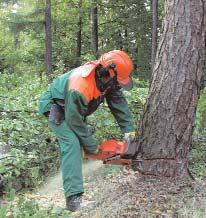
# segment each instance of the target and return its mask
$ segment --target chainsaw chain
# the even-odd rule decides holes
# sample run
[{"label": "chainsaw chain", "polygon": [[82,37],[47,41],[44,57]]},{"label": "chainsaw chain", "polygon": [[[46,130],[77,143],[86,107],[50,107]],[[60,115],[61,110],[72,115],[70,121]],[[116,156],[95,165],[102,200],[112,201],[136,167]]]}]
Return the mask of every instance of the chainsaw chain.
[{"label": "chainsaw chain", "polygon": [[122,157],[119,155],[115,155],[115,156],[104,159],[104,161],[116,160]]}]

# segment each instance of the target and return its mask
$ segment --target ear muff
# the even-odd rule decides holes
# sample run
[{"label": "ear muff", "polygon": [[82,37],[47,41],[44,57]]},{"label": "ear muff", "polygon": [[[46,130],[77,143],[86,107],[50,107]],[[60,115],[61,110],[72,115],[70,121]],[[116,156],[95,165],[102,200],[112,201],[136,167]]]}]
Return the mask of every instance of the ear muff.
[{"label": "ear muff", "polygon": [[[119,87],[119,85],[117,79],[117,73],[116,68],[115,70],[116,65],[112,63],[113,64],[108,65],[107,67],[103,67],[101,64],[97,66],[95,76],[97,82],[97,86],[101,92],[103,92],[110,89]],[[110,71],[112,70],[114,74],[114,75],[112,78],[110,75]],[[103,79],[106,78],[109,80],[107,82],[103,82]]]},{"label": "ear muff", "polygon": [[114,74],[114,76],[118,77],[117,76],[116,65],[113,63],[105,67],[102,66],[104,65],[99,64],[96,68],[96,72],[99,78],[104,77],[111,77],[110,72],[110,70],[113,70]]}]

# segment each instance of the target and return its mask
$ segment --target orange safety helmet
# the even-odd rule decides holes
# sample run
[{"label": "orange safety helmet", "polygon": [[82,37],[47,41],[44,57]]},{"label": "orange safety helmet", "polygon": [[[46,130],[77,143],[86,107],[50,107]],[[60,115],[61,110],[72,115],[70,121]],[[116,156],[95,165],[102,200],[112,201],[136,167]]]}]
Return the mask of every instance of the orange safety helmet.
[{"label": "orange safety helmet", "polygon": [[[131,74],[133,70],[134,69],[133,64],[131,59],[126,52],[119,50],[115,50],[111,51],[102,55],[99,60],[103,67],[106,67],[112,64],[112,63],[116,65],[115,69],[117,73],[117,80],[121,87],[127,90],[130,90],[132,87],[132,83]],[[110,73],[111,75],[111,72]]]}]

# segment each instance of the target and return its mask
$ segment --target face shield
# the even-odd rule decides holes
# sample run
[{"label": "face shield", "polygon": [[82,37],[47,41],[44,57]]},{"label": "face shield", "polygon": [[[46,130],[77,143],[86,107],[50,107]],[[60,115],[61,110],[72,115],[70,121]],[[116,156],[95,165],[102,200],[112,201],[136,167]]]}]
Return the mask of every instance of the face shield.
[{"label": "face shield", "polygon": [[110,77],[117,81],[117,82],[121,88],[122,88],[128,91],[132,89],[133,88],[133,84],[131,76],[131,73],[130,75],[126,77],[122,77],[122,76],[118,74],[118,72],[116,68],[116,64],[113,63],[108,66],[107,67],[110,73]]},{"label": "face shield", "polygon": [[129,78],[124,79],[124,80],[120,78],[119,77],[119,80],[117,75],[117,80],[120,86],[124,89],[128,91],[132,89],[133,88],[133,84],[131,76],[127,77]]}]

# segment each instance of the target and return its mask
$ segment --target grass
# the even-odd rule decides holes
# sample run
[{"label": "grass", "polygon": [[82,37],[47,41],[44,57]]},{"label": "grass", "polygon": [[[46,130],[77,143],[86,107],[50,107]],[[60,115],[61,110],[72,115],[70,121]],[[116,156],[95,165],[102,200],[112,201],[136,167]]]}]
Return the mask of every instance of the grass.
[{"label": "grass", "polygon": [[205,218],[206,216],[206,198],[199,198],[194,196],[190,199],[186,203],[183,207],[183,208],[180,209],[178,213],[178,218]]},{"label": "grass", "polygon": [[193,141],[193,145],[191,150],[189,154],[189,167],[194,177],[201,180],[206,178],[206,158],[205,160],[206,154],[206,143],[204,140],[196,139]]}]

